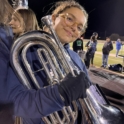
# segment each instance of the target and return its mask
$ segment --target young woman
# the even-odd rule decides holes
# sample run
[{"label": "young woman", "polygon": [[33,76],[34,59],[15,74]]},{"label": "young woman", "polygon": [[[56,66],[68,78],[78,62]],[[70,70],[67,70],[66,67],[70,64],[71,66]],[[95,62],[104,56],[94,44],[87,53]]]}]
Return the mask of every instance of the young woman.
[{"label": "young woman", "polygon": [[[92,36],[95,36],[95,41],[94,42],[96,45],[96,50],[94,51],[97,51],[97,47],[98,41],[97,43],[98,33],[97,32],[93,32]],[[91,67],[94,67],[94,60],[95,52],[94,52],[91,57]]]},{"label": "young woman", "polygon": [[41,28],[39,28],[37,20],[34,12],[30,9],[20,9],[16,10],[12,15],[12,18],[9,24],[12,28],[15,38],[15,39],[20,36],[26,32],[35,30],[39,30]]},{"label": "young woman", "polygon": [[[77,2],[73,1],[65,1],[58,5],[52,15],[53,23],[53,27],[55,30],[57,34],[72,60],[72,62],[75,66],[75,68],[83,71],[85,72],[81,72],[78,76],[74,77],[70,74],[68,74],[65,78],[60,84],[60,85],[57,84],[53,86],[47,86],[46,88],[42,88],[38,90],[33,90],[35,89],[29,90],[25,89],[21,84],[10,64],[10,49],[12,41],[12,36],[8,35],[8,34],[5,28],[7,26],[3,25],[3,24],[10,13],[8,10],[9,4],[7,0],[0,0],[0,23],[3,23],[0,27],[0,59],[0,103],[3,105],[9,105],[9,107],[13,110],[11,114],[12,115],[14,115],[24,117],[23,122],[23,124],[41,124],[45,123],[41,120],[41,117],[49,115],[49,114],[62,109],[66,104],[66,106],[70,105],[71,101],[75,100],[81,97],[81,98],[85,98],[86,96],[86,89],[88,86],[87,82],[88,84],[89,80],[86,77],[87,73],[86,69],[79,56],[68,48],[66,44],[74,41],[85,31],[87,24],[87,15],[85,11]],[[25,26],[28,26],[23,24],[22,23],[22,28],[20,25],[16,26],[20,29],[17,31],[19,36],[25,32],[26,30]],[[46,75],[42,75],[41,80],[41,86],[44,86],[44,83],[47,82],[47,77],[43,77]],[[1,123],[6,124],[11,124],[11,122],[5,121],[9,119],[7,118],[6,120],[5,115],[3,115]],[[16,30],[12,24],[10,23],[13,29],[13,31],[17,35]],[[7,11],[7,15],[5,14],[5,10]],[[37,63],[33,63],[34,65]],[[78,86],[77,84],[78,81]],[[4,108],[3,111],[5,110]],[[8,116],[11,117],[13,116]]]}]

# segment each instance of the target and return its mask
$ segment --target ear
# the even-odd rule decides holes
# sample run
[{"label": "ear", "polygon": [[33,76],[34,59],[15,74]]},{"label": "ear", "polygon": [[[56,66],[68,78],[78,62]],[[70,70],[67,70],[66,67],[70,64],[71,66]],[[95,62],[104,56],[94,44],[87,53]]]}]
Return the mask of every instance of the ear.
[{"label": "ear", "polygon": [[52,18],[53,26],[55,24],[56,16],[54,13],[52,16]]}]

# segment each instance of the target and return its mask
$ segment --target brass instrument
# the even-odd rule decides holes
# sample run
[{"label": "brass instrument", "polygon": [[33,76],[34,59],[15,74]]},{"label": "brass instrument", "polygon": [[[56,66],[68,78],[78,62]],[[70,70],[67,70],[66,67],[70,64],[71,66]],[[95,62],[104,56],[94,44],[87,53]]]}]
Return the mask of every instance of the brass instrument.
[{"label": "brass instrument", "polygon": [[[53,85],[60,82],[70,71],[74,76],[73,68],[69,63],[65,56],[66,56],[66,54],[63,47],[53,29],[52,26],[51,16],[47,16],[42,18],[42,20],[45,24],[50,30],[52,35],[42,31],[35,31],[29,32],[23,35],[16,40],[13,45],[11,51],[11,58],[10,56],[12,66],[23,84],[25,86],[29,89],[31,89],[31,86],[29,82],[27,77],[26,77],[23,69],[20,64],[18,57],[21,51],[22,51],[22,58],[25,68],[28,72],[29,76],[32,80],[37,88],[38,89],[40,88],[39,84],[36,79],[34,74],[40,71],[45,71],[46,74],[50,85]],[[84,102],[88,112],[88,113],[92,121],[92,124],[124,124],[124,114],[122,111],[115,107],[110,105],[105,98],[105,97],[101,92],[96,85],[90,84],[89,83],[90,86],[88,90],[87,88],[87,98],[83,100],[84,99],[79,99],[78,101],[80,104],[83,111],[84,107]],[[74,124],[77,118],[78,114],[78,108],[75,101],[73,103],[73,112],[70,106],[68,107],[64,107],[62,110],[63,118],[59,117],[59,116],[58,112],[55,112],[49,115],[49,118],[45,117],[42,118],[45,123],[48,124]],[[43,68],[38,69],[40,70],[32,71],[32,70],[26,57],[26,54],[29,48],[36,45],[38,45],[37,53],[38,59]],[[49,71],[48,66],[49,65],[52,71],[52,75]],[[45,55],[45,60],[44,58]]]},{"label": "brass instrument", "polygon": [[28,0],[11,0],[12,2],[13,8],[16,9],[28,9]]},{"label": "brass instrument", "polygon": [[[48,77],[47,77],[51,86],[63,79],[65,76],[61,70],[59,66],[55,57],[56,56],[58,57],[59,61],[63,59],[61,55],[60,51],[56,44],[55,45],[54,40],[51,36],[44,32],[40,31],[33,31],[25,34],[16,40],[13,45],[11,51],[11,63],[13,67],[24,86],[26,86],[26,88],[31,89],[31,86],[20,64],[18,57],[18,56],[21,50],[22,52],[22,57],[25,67],[38,90],[40,87],[35,77],[35,73],[36,73],[39,71],[44,70],[46,73]],[[64,107],[62,110],[63,118],[61,119],[56,111],[55,113],[49,115],[51,120],[51,123],[48,118],[44,117],[45,118],[42,118],[45,123],[50,124],[48,123],[57,124],[66,124],[64,123],[70,124],[74,124],[77,117],[77,106],[75,102],[71,103],[73,104],[74,111],[72,111],[71,107]],[[43,68],[38,70],[34,72],[32,71],[30,66],[26,58],[26,54],[27,50],[33,45],[38,45],[43,47],[41,49],[40,47],[37,51],[39,58],[41,65],[42,63]],[[47,63],[49,63],[53,73],[53,78],[51,75],[48,70],[47,65]],[[46,63],[43,57],[41,55],[42,52],[46,57],[48,61]],[[67,73],[69,72],[68,68],[65,68],[65,73]],[[61,61],[61,65],[65,65],[64,61]],[[52,49],[50,51],[49,47],[50,45]],[[56,72],[55,66],[56,67],[58,71]],[[23,47],[23,51],[22,49]],[[54,55],[53,53],[54,51]],[[51,60],[52,58],[52,62]]]}]

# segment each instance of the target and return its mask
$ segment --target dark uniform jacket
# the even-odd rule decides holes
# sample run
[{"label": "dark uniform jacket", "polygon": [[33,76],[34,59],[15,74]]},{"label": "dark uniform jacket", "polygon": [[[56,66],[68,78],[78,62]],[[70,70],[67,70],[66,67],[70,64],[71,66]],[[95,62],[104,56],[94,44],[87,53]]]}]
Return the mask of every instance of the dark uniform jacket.
[{"label": "dark uniform jacket", "polygon": [[[11,36],[7,34],[5,27],[2,25],[0,25],[0,103],[1,107],[5,105],[4,109],[0,109],[0,119],[4,118],[2,119],[4,120],[0,120],[0,123],[3,124],[8,124],[8,116],[6,118],[6,112],[4,112],[4,110],[9,111],[10,115],[14,115],[24,117],[24,124],[38,124],[42,123],[41,118],[42,117],[47,115],[55,111],[61,110],[64,105],[64,103],[61,99],[58,91],[58,87],[57,85],[50,87],[52,86],[49,86],[45,88],[41,88],[41,89],[36,91],[35,89],[29,90],[25,89],[21,83],[20,82],[13,70],[10,64],[10,58],[9,60],[10,54],[10,48],[12,44],[12,32],[10,32],[11,34]],[[42,84],[45,82],[43,81],[40,83]],[[12,121],[10,121],[9,124],[11,124]],[[26,119],[28,118],[33,118],[31,119]],[[7,123],[5,122],[6,120],[7,122]]]},{"label": "dark uniform jacket", "polygon": [[[42,87],[46,86],[48,87],[45,88],[41,88],[40,90],[34,90],[36,89],[29,90],[25,89],[15,74],[10,64],[9,57],[10,46],[7,46],[8,42],[10,42],[7,37],[6,34],[5,29],[4,31],[2,27],[0,29],[0,36],[2,40],[2,42],[0,42],[0,45],[3,47],[0,47],[0,81],[0,102],[3,103],[7,104],[8,103],[12,103],[14,107],[14,115],[23,117],[23,124],[44,124],[42,120],[41,121],[41,117],[46,116],[53,112],[53,111],[57,111],[61,110],[64,105],[63,101],[61,99],[59,94],[57,85],[52,86],[47,86],[48,85],[47,78],[45,74],[42,71],[37,73],[36,76],[36,77],[39,83],[40,81],[40,86]],[[69,45],[68,44],[64,46],[66,51],[67,51],[75,65],[81,70],[85,72],[88,76],[86,69],[86,68],[82,61],[78,55],[78,54],[73,51],[69,49]],[[28,50],[27,57],[30,64],[30,61],[31,63],[31,66],[34,70],[40,68],[36,59],[35,47],[32,48]],[[32,63],[31,61],[33,60],[33,62]],[[1,34],[2,31],[2,36]]]},{"label": "dark uniform jacket", "polygon": [[111,41],[109,42],[105,42],[103,47],[102,50],[103,54],[108,55],[109,54],[112,49],[113,51],[113,45]]},{"label": "dark uniform jacket", "polygon": [[74,40],[73,46],[72,46],[74,51],[77,52],[78,50],[82,50],[83,52],[83,40],[79,39],[78,38],[75,42]]}]

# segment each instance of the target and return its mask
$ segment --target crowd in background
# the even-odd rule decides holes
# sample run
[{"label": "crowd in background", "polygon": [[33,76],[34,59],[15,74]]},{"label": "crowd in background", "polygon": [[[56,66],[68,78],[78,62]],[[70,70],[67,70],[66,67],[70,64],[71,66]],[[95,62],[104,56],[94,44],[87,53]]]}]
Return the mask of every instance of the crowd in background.
[{"label": "crowd in background", "polygon": [[[79,55],[83,60],[88,70],[90,66],[91,67],[94,67],[95,65],[94,66],[94,61],[93,61],[94,59],[95,51],[97,51],[97,46],[98,42],[97,37],[98,39],[98,34],[97,32],[93,32],[93,33],[90,38],[90,40],[85,44],[87,45],[83,46],[84,43],[83,42],[84,35],[81,36],[81,38],[77,39],[73,44],[72,46],[73,50],[79,54]],[[110,52],[111,51],[113,50],[113,42],[112,42],[110,37],[106,37],[106,41],[105,39],[102,49],[102,61],[101,65],[102,63],[101,67],[106,68],[108,67],[108,60]],[[121,49],[123,44],[122,43],[120,38],[119,37],[115,43],[116,49],[115,47],[116,51],[116,55],[114,56],[118,57],[119,52]],[[84,46],[87,49],[85,50],[84,51]],[[77,43],[80,41],[82,43]]]}]

